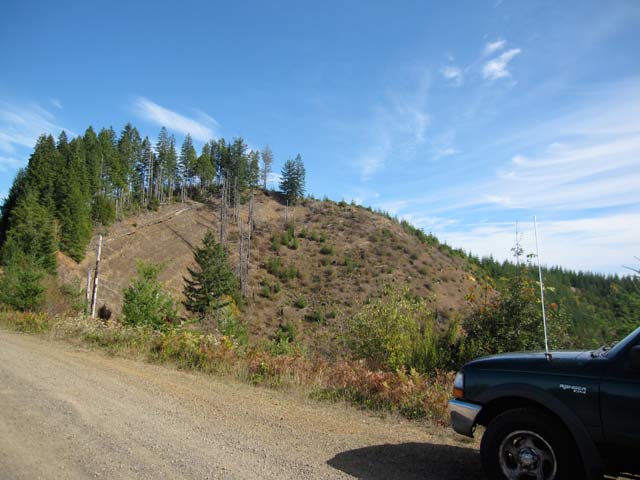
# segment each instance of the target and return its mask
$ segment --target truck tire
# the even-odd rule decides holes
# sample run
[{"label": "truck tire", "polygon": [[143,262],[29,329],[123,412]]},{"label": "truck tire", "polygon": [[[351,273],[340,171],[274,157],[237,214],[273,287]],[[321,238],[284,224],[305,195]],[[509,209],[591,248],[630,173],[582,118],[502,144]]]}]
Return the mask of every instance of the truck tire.
[{"label": "truck tire", "polygon": [[543,411],[531,408],[519,408],[504,412],[493,419],[487,427],[481,441],[480,451],[483,468],[488,479],[513,480],[578,480],[586,477],[574,439],[562,424]]}]

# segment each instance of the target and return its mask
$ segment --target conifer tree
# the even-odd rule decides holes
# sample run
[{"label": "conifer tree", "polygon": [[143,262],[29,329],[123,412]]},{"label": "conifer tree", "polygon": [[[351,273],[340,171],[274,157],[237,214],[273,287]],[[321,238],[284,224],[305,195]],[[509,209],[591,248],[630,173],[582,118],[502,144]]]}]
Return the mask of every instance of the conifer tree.
[{"label": "conifer tree", "polygon": [[290,204],[295,204],[304,195],[305,189],[305,169],[300,155],[298,154],[295,160],[288,159],[285,163],[281,172],[282,178],[280,185],[280,190]]},{"label": "conifer tree", "polygon": [[266,192],[268,182],[272,167],[273,159],[273,155],[270,146],[266,145],[261,154],[263,165],[261,173],[263,185],[263,188]]},{"label": "conifer tree", "polygon": [[10,306],[21,311],[31,311],[38,310],[43,302],[44,290],[41,281],[44,275],[43,269],[32,257],[26,256],[19,256],[11,259],[4,269],[3,275],[0,279],[0,302]]},{"label": "conifer tree", "polygon": [[158,330],[164,330],[172,324],[176,317],[173,299],[163,291],[162,286],[158,278],[161,270],[160,265],[140,263],[137,267],[138,275],[132,284],[123,291],[123,316],[126,324],[135,325],[148,325]]},{"label": "conifer tree", "polygon": [[204,143],[201,155],[198,157],[196,166],[195,173],[199,178],[201,187],[209,187],[215,176],[215,168],[210,143]]},{"label": "conifer tree", "polygon": [[228,263],[227,253],[223,246],[217,243],[214,234],[208,230],[203,239],[203,246],[194,250],[194,258],[197,264],[197,269],[188,268],[190,278],[184,278],[185,283],[184,294],[186,299],[184,303],[187,310],[196,313],[201,317],[213,312],[227,305],[229,301],[225,297],[238,298],[238,282]]},{"label": "conifer tree", "polygon": [[70,157],[63,170],[63,174],[60,178],[58,188],[60,202],[56,214],[61,224],[60,250],[79,262],[84,258],[86,247],[90,240],[92,231],[91,206],[87,183],[85,152],[82,140],[79,136],[69,144]]},{"label": "conifer tree", "polygon": [[2,247],[2,263],[7,266],[13,261],[18,261],[24,257],[28,257],[38,266],[52,273],[56,271],[56,242],[53,217],[46,207],[40,204],[35,191],[27,191],[23,197],[19,199],[10,216],[7,237]]},{"label": "conifer tree", "polygon": [[187,134],[184,139],[181,149],[178,166],[178,173],[183,190],[192,185],[194,176],[196,175],[198,157],[195,148],[194,148],[191,136]]},{"label": "conifer tree", "polygon": [[253,189],[258,187],[260,183],[260,170],[259,161],[260,155],[258,151],[251,151],[249,154],[248,164],[248,168],[247,183],[249,188]]},{"label": "conifer tree", "polygon": [[0,252],[5,242],[10,225],[10,217],[18,202],[26,192],[25,191],[26,170],[20,169],[17,174],[6,198],[0,209]]}]

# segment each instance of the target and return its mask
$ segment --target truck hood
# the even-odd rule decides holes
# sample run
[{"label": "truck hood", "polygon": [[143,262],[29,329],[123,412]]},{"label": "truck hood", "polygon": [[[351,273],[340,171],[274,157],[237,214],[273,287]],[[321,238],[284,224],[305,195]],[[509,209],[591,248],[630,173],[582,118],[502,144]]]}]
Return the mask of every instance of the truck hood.
[{"label": "truck hood", "polygon": [[604,359],[600,357],[592,358],[590,351],[558,351],[552,352],[552,357],[549,361],[545,356],[544,352],[525,352],[507,353],[482,357],[476,359],[466,364],[464,368],[471,368],[508,371],[529,371],[555,373],[580,373],[586,364],[592,364],[595,362],[602,362]]}]

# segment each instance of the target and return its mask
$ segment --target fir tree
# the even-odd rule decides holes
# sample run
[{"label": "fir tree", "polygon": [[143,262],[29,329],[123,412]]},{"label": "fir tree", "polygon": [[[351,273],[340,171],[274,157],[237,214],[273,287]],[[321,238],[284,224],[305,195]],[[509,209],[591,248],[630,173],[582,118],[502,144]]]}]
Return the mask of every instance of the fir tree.
[{"label": "fir tree", "polygon": [[262,171],[261,172],[261,176],[263,184],[263,188],[266,192],[268,182],[272,167],[273,159],[273,155],[271,149],[267,144],[263,150],[261,154],[263,165]]},{"label": "fir tree", "polygon": [[126,324],[135,325],[149,325],[155,329],[160,330],[168,328],[175,320],[176,316],[173,299],[162,290],[162,286],[158,279],[161,269],[160,265],[140,263],[137,267],[138,275],[132,284],[123,291],[123,316]]},{"label": "fir tree", "polygon": [[41,283],[44,273],[42,268],[35,259],[29,256],[21,256],[13,257],[5,267],[0,282],[0,302],[20,311],[33,311],[39,309],[44,299],[44,289]]},{"label": "fir tree", "polygon": [[194,258],[198,266],[196,269],[188,268],[190,278],[184,278],[185,284],[184,290],[185,300],[184,304],[187,310],[203,316],[225,306],[229,303],[228,297],[237,298],[238,294],[238,282],[228,263],[227,253],[223,246],[217,243],[212,232],[208,230],[203,239],[203,246],[194,250]]},{"label": "fir tree", "polygon": [[39,203],[36,193],[28,190],[23,197],[18,201],[10,216],[7,237],[2,248],[2,263],[7,266],[13,261],[28,257],[38,266],[52,273],[56,271],[56,240],[54,232],[54,223],[53,218],[48,209]]},{"label": "fir tree", "polygon": [[281,172],[282,178],[280,185],[280,190],[290,204],[295,204],[299,199],[303,197],[305,190],[305,169],[299,154],[298,153],[295,160],[288,159],[285,163]]},{"label": "fir tree", "polygon": [[260,170],[259,161],[260,155],[258,151],[250,151],[248,158],[249,159],[248,166],[248,170],[247,181],[249,188],[253,189],[258,187],[260,183]]}]

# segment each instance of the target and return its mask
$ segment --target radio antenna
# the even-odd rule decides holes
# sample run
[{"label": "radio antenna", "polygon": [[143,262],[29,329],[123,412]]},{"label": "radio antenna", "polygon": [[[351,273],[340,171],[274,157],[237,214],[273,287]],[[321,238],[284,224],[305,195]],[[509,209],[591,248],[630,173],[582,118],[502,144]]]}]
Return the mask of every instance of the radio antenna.
[{"label": "radio antenna", "polygon": [[539,279],[540,288],[541,294],[542,314],[543,320],[543,325],[545,345],[545,356],[547,360],[551,360],[553,355],[549,352],[547,331],[546,316],[544,297],[544,292],[543,279],[542,275],[540,257],[538,243],[537,223],[536,216],[534,216],[534,226],[536,249],[536,253],[538,265]]}]

